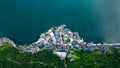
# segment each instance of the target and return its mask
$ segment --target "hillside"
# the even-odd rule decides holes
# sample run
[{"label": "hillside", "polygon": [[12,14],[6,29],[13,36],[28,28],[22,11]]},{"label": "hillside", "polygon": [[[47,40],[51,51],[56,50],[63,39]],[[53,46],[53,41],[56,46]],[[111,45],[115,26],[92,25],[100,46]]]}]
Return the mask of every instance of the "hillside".
[{"label": "hillside", "polygon": [[[119,63],[120,65],[120,54],[117,49],[114,49],[113,52],[104,53],[98,50],[99,51],[89,52],[91,51],[86,51],[76,50],[72,55],[73,58],[77,58],[74,56],[78,56],[77,60],[71,61],[70,62],[69,57],[66,57],[65,60],[61,60],[57,55],[53,54],[53,51],[50,49],[46,49],[42,51],[38,51],[40,52],[34,54],[26,52],[20,52],[22,51],[12,47],[10,47],[8,43],[4,43],[0,49],[0,68],[9,68],[7,67],[12,68],[10,67],[17,68],[34,68],[32,67],[37,68],[65,68],[67,66],[69,68],[89,68],[87,67],[96,68],[118,68],[120,67]],[[67,52],[68,54],[70,53],[68,52]]]},{"label": "hillside", "polygon": [[48,68],[46,67],[52,67],[50,68],[55,67],[60,67],[58,68],[64,67],[64,63],[61,59],[60,61],[60,58],[52,53],[52,50],[44,50],[37,53],[33,55],[32,53],[26,53],[28,52],[22,53],[21,50],[19,50],[15,48],[10,47],[7,43],[5,43],[1,46],[3,47],[0,47],[0,68],[2,68],[11,67],[9,68],[13,67],[17,68],[15,67],[20,68],[26,68],[30,67],[28,68],[36,67],[36,68],[40,67],[44,67]]}]

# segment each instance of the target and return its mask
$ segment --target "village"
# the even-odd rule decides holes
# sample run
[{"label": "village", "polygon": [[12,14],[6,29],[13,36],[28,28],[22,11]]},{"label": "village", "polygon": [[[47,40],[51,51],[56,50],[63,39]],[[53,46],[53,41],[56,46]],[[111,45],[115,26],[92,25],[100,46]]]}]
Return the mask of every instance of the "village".
[{"label": "village", "polygon": [[[68,51],[73,48],[73,49],[77,49],[85,51],[92,51],[99,50],[105,53],[111,51],[111,47],[114,47],[119,49],[120,47],[120,43],[100,43],[96,44],[92,42],[86,43],[88,42],[84,42],[84,40],[79,36],[78,32],[74,32],[74,33],[69,30],[71,29],[66,28],[66,25],[61,25],[57,27],[53,27],[49,30],[48,31],[48,32],[43,33],[38,40],[38,41],[35,42],[31,44],[20,45],[16,46],[16,44],[12,41],[9,39],[5,37],[4,36],[1,40],[0,38],[0,45],[1,47],[3,43],[8,42],[11,47],[14,47],[21,50],[25,52],[31,52],[33,54],[39,52],[37,51],[42,51],[42,50],[47,48],[51,48],[53,49],[53,53],[58,55],[61,59],[64,59],[65,58],[67,54],[66,51]],[[69,58],[71,56],[70,54]],[[44,48],[39,48],[42,47]]]},{"label": "village", "polygon": [[79,49],[81,49],[85,51],[87,50],[92,51],[96,50],[96,49],[106,52],[110,50],[109,48],[112,47],[120,48],[120,43],[101,43],[95,44],[92,42],[89,43],[85,42],[84,41],[79,35],[78,32],[73,32],[75,33],[71,32],[67,27],[66,29],[66,25],[62,25],[58,27],[53,27],[49,30],[47,31],[49,32],[43,33],[44,34],[40,35],[40,39],[36,42],[32,43],[33,46],[42,46],[55,48],[56,51],[62,51],[67,50],[71,48],[75,47]]}]

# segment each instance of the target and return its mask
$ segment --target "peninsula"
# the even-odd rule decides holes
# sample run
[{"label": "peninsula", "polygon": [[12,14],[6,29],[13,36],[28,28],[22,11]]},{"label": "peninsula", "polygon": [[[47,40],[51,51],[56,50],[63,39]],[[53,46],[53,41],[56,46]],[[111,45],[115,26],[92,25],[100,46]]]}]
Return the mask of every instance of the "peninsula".
[{"label": "peninsula", "polygon": [[[68,62],[67,64],[68,60],[70,63],[73,62],[74,62],[81,59],[80,55],[84,54],[82,53],[78,53],[78,51],[81,52],[93,53],[101,55],[102,54],[114,54],[114,51],[117,50],[117,55],[119,56],[117,60],[116,59],[116,63],[118,61],[120,64],[120,43],[100,43],[96,44],[92,42],[86,42],[79,36],[78,32],[73,32],[69,29],[68,29],[66,25],[63,24],[63,25],[53,27],[46,32],[40,35],[40,37],[37,41],[30,44],[20,45],[15,44],[13,41],[8,38],[5,37],[1,38],[0,37],[0,58],[4,58],[1,56],[2,54],[2,52],[6,55],[8,56],[7,54],[8,53],[3,52],[5,49],[7,52],[6,48],[7,49],[15,50],[17,53],[22,54],[26,54],[26,53],[30,55],[30,54],[34,56],[34,58],[38,56],[37,55],[39,56],[39,52],[42,58],[41,57],[41,61],[43,60],[42,54],[44,56],[46,55],[41,53],[43,53],[44,50],[49,56],[53,55],[52,54],[57,56],[61,59],[58,61],[63,62],[65,62],[60,66],[64,65],[63,66],[66,68],[70,66]],[[11,61],[13,63],[20,64],[18,63],[22,64],[19,58],[19,61],[17,61],[20,56],[12,59],[16,59],[13,62],[11,58],[6,57],[5,60],[7,59],[7,61]],[[48,67],[52,65],[50,65],[42,62],[32,62],[36,60],[32,60],[28,62],[26,61],[28,60],[24,60],[24,62],[29,63],[37,63],[44,66],[48,66]],[[94,64],[91,66],[95,66],[97,65],[93,65],[98,63],[99,64],[98,67],[106,66],[104,65],[100,65],[98,61],[94,61]],[[55,67],[56,67],[55,62],[52,66]],[[88,66],[86,65],[82,65],[86,67]],[[49,50],[51,55],[48,54],[49,52]],[[3,61],[1,60],[0,60],[1,63]],[[60,68],[59,65],[57,66]],[[49,59],[52,60],[54,59]],[[19,68],[19,65],[18,66]]]}]

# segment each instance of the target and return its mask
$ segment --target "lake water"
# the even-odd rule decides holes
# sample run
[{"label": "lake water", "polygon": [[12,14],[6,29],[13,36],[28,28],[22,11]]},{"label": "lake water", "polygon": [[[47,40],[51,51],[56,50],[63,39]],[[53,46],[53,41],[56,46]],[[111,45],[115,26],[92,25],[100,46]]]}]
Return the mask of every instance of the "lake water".
[{"label": "lake water", "polygon": [[120,1],[106,0],[99,0],[101,1],[95,0],[11,0],[0,0],[0,36],[4,36],[8,37],[16,42],[16,43],[20,44],[31,43],[35,41],[40,37],[38,36],[44,32],[45,32],[53,26],[58,26],[62,24],[65,24],[70,29],[74,32],[76,31],[79,32],[80,35],[85,41],[90,42],[92,41],[97,43],[98,42],[119,42],[120,40],[119,38],[120,34],[120,13],[119,6]]}]

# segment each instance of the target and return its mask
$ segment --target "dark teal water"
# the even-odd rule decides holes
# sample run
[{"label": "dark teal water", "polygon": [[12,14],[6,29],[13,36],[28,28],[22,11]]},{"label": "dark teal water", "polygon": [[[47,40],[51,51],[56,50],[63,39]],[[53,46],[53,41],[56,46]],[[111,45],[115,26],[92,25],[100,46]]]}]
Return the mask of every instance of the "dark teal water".
[{"label": "dark teal water", "polygon": [[80,36],[84,38],[85,41],[89,42],[93,41],[94,42],[104,42],[102,41],[111,42],[119,42],[120,40],[119,38],[120,34],[120,11],[119,6],[120,1],[106,0],[64,0],[0,0],[0,36],[4,36],[8,37],[13,40],[19,44],[31,43],[37,40],[38,39],[40,34],[47,31],[49,29],[53,26],[57,26],[62,24],[66,24],[73,32],[75,31],[79,32]]}]

